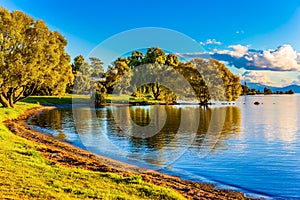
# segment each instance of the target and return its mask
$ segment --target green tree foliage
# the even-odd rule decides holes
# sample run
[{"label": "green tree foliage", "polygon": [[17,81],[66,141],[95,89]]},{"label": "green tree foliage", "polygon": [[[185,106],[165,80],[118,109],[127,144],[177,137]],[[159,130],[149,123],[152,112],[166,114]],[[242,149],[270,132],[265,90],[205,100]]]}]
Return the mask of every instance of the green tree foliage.
[{"label": "green tree foliage", "polygon": [[[126,88],[130,86],[130,76],[131,78],[130,69],[130,65],[129,67],[130,60],[127,58],[118,58],[113,64],[113,66],[110,66],[106,74],[106,83],[104,84],[106,88],[109,93],[113,93],[112,92],[116,85],[119,86],[123,86],[123,88],[115,88],[120,92],[118,93],[122,93]],[[121,80],[123,83],[124,84],[118,84]]]},{"label": "green tree foliage", "polygon": [[[222,63],[216,60],[212,59],[208,62],[215,66],[219,73],[219,76],[222,78],[223,84],[222,86],[225,91],[226,95],[226,100],[229,101],[236,101],[241,94],[242,90],[239,77],[235,75]],[[220,91],[221,90],[220,88],[216,88],[216,91]],[[213,75],[210,80],[215,80],[212,78],[216,76]],[[212,83],[214,82],[209,82]]]},{"label": "green tree foliage", "polygon": [[248,87],[246,82],[244,82],[244,84],[242,86],[242,94],[245,95],[249,94],[250,90],[249,87]]},{"label": "green tree foliage", "polygon": [[264,94],[273,94],[272,90],[266,87],[264,89]]},{"label": "green tree foliage", "polygon": [[129,63],[128,65],[132,68],[133,68],[140,65],[141,63],[142,65],[144,55],[143,54],[143,53],[139,51],[136,51],[132,52],[131,58],[130,56],[129,58]]},{"label": "green tree foliage", "polygon": [[[131,86],[137,90],[133,95],[138,96],[142,94],[146,95],[150,94],[156,100],[161,100],[172,103],[182,96],[175,96],[174,92],[162,84],[161,77],[170,77],[167,81],[173,87],[180,87],[184,92],[183,96],[187,97],[192,96],[191,94],[195,94],[200,103],[204,105],[210,100],[234,101],[239,97],[242,91],[242,87],[240,83],[239,77],[234,75],[227,69],[225,65],[218,61],[213,59],[207,61],[203,59],[195,59],[189,62],[181,62],[176,55],[172,54],[166,55],[164,51],[157,47],[148,49],[145,55],[139,51],[134,51],[128,58],[118,58],[108,69],[105,75],[107,80],[102,85],[108,93],[112,93],[116,89],[121,93],[126,93],[126,89]],[[173,78],[172,70],[180,73],[189,83],[192,87],[185,88],[181,85],[175,83],[179,81]],[[154,82],[137,87],[131,83],[145,83],[145,80],[148,80],[149,76],[153,76],[158,73],[157,79]],[[138,66],[146,63],[148,67],[141,72],[138,72],[139,76],[132,76],[132,74],[139,70]]]},{"label": "green tree foliage", "polygon": [[166,60],[165,64],[169,66],[177,67],[179,65],[179,61],[177,56],[173,54],[168,54],[166,58]]},{"label": "green tree foliage", "polygon": [[80,55],[76,57],[75,56],[74,61],[72,65],[72,70],[75,75],[78,71],[79,71],[80,67],[84,64],[85,60],[83,56],[81,55]]},{"label": "green tree foliage", "polygon": [[43,89],[52,94],[59,95],[63,94],[66,90],[67,85],[73,82],[73,77],[72,70],[70,66],[70,57],[65,51],[65,47],[67,42],[62,35],[55,31],[54,32],[50,31],[43,21],[34,19],[19,11],[15,11],[11,13],[7,10],[0,7],[0,103],[5,107],[13,107],[19,101],[33,94],[35,90]]},{"label": "green tree foliage", "polygon": [[256,88],[251,88],[251,89],[248,87],[246,82],[244,82],[244,84],[242,86],[242,95],[255,95],[259,93],[260,92],[255,89]]},{"label": "green tree foliage", "polygon": [[[209,92],[206,84],[201,75],[195,66],[192,62],[188,62],[186,63],[180,63],[175,69],[179,71],[185,78],[189,82],[192,87],[194,91],[192,91],[186,90],[186,95],[189,96],[189,94],[195,93],[197,97],[201,104],[206,104],[210,98]],[[198,59],[197,62],[202,66],[207,63],[204,60],[200,59]]]},{"label": "green tree foliage", "polygon": [[76,78],[74,87],[72,89],[73,93],[77,93],[77,94],[90,92],[92,90],[102,88],[102,82],[99,82],[99,78],[100,80],[104,74],[103,63],[99,58],[93,57],[89,58],[91,64],[85,61],[84,57],[82,55],[78,55],[80,56],[75,57],[72,66],[73,72]]},{"label": "green tree foliage", "polygon": [[250,89],[250,90],[248,94],[253,95],[260,93],[254,88]]},{"label": "green tree foliage", "polygon": [[144,58],[143,59],[143,64],[155,63],[158,64],[165,64],[166,60],[166,56],[164,51],[161,49],[157,47],[153,47],[155,48],[150,48],[148,49],[146,54]]},{"label": "green tree foliage", "polygon": [[106,93],[102,92],[98,90],[96,90],[92,95],[91,99],[94,101],[95,105],[95,107],[100,108],[98,107],[103,107],[106,103]]},{"label": "green tree foliage", "polygon": [[294,94],[294,91],[292,90],[282,91],[278,90],[273,92],[270,88],[266,87],[265,87],[263,92],[259,92],[261,91],[254,89],[256,88],[251,88],[251,89],[246,86],[246,82],[242,87],[243,87],[243,95],[250,95],[263,94],[267,95],[274,94]]},{"label": "green tree foliage", "polygon": [[103,62],[98,58],[94,57],[90,57],[92,58],[89,58],[91,62],[91,67],[93,71],[92,76],[95,77],[102,77],[104,74]]},{"label": "green tree foliage", "polygon": [[72,64],[73,72],[75,76],[75,81],[73,89],[73,93],[79,94],[82,93],[89,92],[91,89],[92,85],[91,78],[92,73],[93,75],[93,70],[90,65],[89,63],[85,62],[84,57],[80,55],[74,58],[74,63]]},{"label": "green tree foliage", "polygon": [[294,91],[291,89],[287,91],[286,90],[285,94],[294,94]]},{"label": "green tree foliage", "polygon": [[[133,69],[133,73],[137,72],[138,76],[134,76],[130,83],[135,87],[137,86],[135,85],[140,85],[149,81],[150,80],[152,80],[151,83],[146,84],[141,86],[142,87],[137,88],[139,93],[150,94],[151,94],[154,99],[157,100],[163,100],[167,103],[174,103],[176,99],[176,97],[172,91],[163,84],[164,83],[168,83],[168,87],[176,88],[180,87],[180,84],[175,84],[179,81],[174,79],[177,76],[174,74],[175,70],[170,66],[154,63],[150,63],[146,65],[148,67],[139,68],[135,68]],[[145,70],[141,72],[140,71],[140,70]]]},{"label": "green tree foliage", "polygon": [[[203,59],[197,58],[190,62],[184,63],[180,62],[176,69],[188,80],[194,90],[197,97],[201,104],[207,104],[209,100],[235,101],[240,95],[242,91],[242,88],[240,82],[239,77],[234,75],[227,69],[225,65],[220,62],[213,59],[207,61]],[[187,95],[192,92],[193,91],[187,91]]]}]

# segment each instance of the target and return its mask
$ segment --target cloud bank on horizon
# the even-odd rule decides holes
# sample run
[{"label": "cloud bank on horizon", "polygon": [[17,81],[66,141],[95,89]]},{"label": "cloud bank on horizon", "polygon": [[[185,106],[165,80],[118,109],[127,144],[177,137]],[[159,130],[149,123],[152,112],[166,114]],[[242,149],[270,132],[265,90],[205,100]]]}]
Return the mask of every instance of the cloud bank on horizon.
[{"label": "cloud bank on horizon", "polygon": [[260,50],[250,49],[249,46],[244,46],[239,44],[235,45],[228,46],[229,50],[216,50],[213,52],[205,53],[201,52],[189,53],[185,53],[179,54],[182,56],[192,58],[200,57],[205,58],[213,58],[218,60],[227,62],[237,68],[243,68],[247,70],[260,70],[283,71],[300,71],[300,54],[295,51],[291,45],[287,44],[282,45],[275,49]]},{"label": "cloud bank on horizon", "polygon": [[[295,74],[299,74],[300,70],[300,53],[296,52],[290,44],[284,44],[274,49],[258,50],[249,48],[249,46],[245,46],[240,44],[228,46],[228,49],[223,50],[219,50],[215,49],[211,52],[202,52],[186,53],[182,53],[179,55],[188,58],[194,58],[198,57],[205,58],[213,58],[217,60],[225,62],[227,65],[232,66],[237,69],[242,81],[246,81],[254,83],[258,83],[266,85],[275,86],[285,86],[293,84],[297,84],[300,85],[300,75],[296,76]],[[205,42],[205,44],[217,44],[209,41],[217,41],[214,39],[210,39]],[[294,73],[293,77],[290,73]],[[200,42],[201,45],[204,42]]]}]

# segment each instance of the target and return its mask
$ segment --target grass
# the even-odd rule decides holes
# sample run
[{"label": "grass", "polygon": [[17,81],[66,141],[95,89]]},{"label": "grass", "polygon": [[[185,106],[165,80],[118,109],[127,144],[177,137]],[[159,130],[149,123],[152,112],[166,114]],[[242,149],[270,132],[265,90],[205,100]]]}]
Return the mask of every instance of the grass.
[{"label": "grass", "polygon": [[[8,130],[2,122],[8,119],[12,119],[17,117],[28,109],[39,106],[36,104],[25,103],[23,102],[17,104],[16,108],[12,109],[0,108],[0,199],[10,198],[13,199],[184,199],[180,194],[170,189],[159,186],[143,181],[140,176],[124,177],[114,173],[95,172],[82,169],[70,168],[58,165],[54,165],[44,158],[36,149],[43,146],[37,145],[30,141],[15,135]],[[40,104],[52,102],[56,102],[56,97],[32,97],[26,102],[35,101],[40,102]],[[62,98],[61,103],[70,101],[69,97],[64,97],[67,99]]]},{"label": "grass", "polygon": [[145,95],[141,97],[133,97],[129,95],[114,95],[108,94],[107,97],[107,103],[112,103],[110,102],[117,103],[128,103],[128,100],[131,103],[139,103],[148,105],[149,104],[164,103],[163,101],[155,100],[152,98],[146,95]]},{"label": "grass", "polygon": [[68,94],[62,97],[54,96],[32,96],[22,101],[23,102],[27,103],[31,103],[43,105],[55,105],[68,104],[72,104],[72,98],[76,98],[76,103],[86,103],[90,97],[89,95],[76,95]]},{"label": "grass", "polygon": [[[83,103],[85,104],[89,102],[90,95],[78,95],[67,94],[67,95],[62,97],[52,96],[32,96],[22,101],[22,102],[27,103],[31,103],[43,105],[57,105],[68,104],[72,104],[72,98],[76,98],[76,103]],[[109,103],[113,102],[114,103],[128,103],[128,99],[130,103],[136,103],[148,105],[159,103],[164,103],[163,101],[155,100],[146,96],[142,97],[133,97],[129,95],[114,95],[108,94],[106,98],[106,102]]]}]

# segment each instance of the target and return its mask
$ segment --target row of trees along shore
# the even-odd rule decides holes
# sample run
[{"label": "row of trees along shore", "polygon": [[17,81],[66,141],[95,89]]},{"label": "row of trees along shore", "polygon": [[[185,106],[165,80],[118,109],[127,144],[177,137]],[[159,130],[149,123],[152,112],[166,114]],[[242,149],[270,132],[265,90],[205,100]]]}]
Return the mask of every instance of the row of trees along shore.
[{"label": "row of trees along shore", "polygon": [[[183,87],[180,81],[176,80],[172,80],[172,70],[178,72],[187,80],[191,87],[189,88],[181,88],[185,96],[194,93],[196,98],[202,105],[206,105],[210,99],[222,99],[218,96],[224,94],[223,101],[234,101],[240,96],[242,89],[240,82],[239,77],[231,73],[224,64],[212,59],[207,61],[199,58],[188,62],[182,62],[175,54],[167,54],[161,49],[157,47],[147,49],[145,55],[140,51],[132,51],[131,56],[119,58],[112,63],[104,73],[104,71],[101,60],[96,58],[90,58],[91,64],[85,61],[82,55],[77,56],[72,64],[73,72],[76,77],[76,82],[75,86],[72,90],[76,93],[84,93],[92,88],[96,88],[99,98],[106,94],[112,94],[114,90],[118,90],[119,94],[128,94],[137,97],[149,97],[155,100],[160,100],[166,103],[175,103],[179,97],[167,87],[158,82],[145,84],[139,87],[135,87],[134,83],[139,81],[134,80],[133,73],[138,70],[140,65],[147,65],[149,69],[140,74],[139,79],[147,79],[147,75],[159,74],[159,77],[169,77],[168,83],[176,87]],[[218,76],[221,80],[221,86],[213,82]],[[211,81],[211,83],[207,83],[201,75],[200,72],[205,73],[205,79]],[[222,89],[224,92],[217,92]],[[208,85],[211,84],[210,91]],[[179,82],[176,86],[176,81]],[[95,82],[96,79],[100,81]]]},{"label": "row of trees along shore", "polygon": [[254,88],[250,88],[248,87],[246,82],[244,82],[244,84],[242,86],[242,95],[253,95],[262,94],[266,95],[275,94],[294,94],[294,91],[292,89],[285,91],[273,91],[269,88],[267,87],[263,87],[265,88],[261,91]]},{"label": "row of trees along shore", "polygon": [[[103,64],[99,58],[90,58],[89,62],[85,61],[83,56],[77,56],[71,66],[70,61],[70,57],[65,50],[67,42],[63,36],[56,31],[51,31],[42,20],[35,20],[22,12],[18,11],[11,12],[5,9],[0,7],[0,104],[5,107],[14,107],[17,102],[32,95],[64,95],[66,92],[71,93],[80,93],[88,91],[97,90],[96,94],[101,100],[105,94],[110,94],[119,86],[118,82],[123,82],[122,88],[117,88],[120,93],[128,94],[137,97],[148,95],[151,98],[169,103],[175,102],[179,97],[172,91],[158,82],[146,84],[137,88],[133,91],[129,90],[132,82],[131,77],[132,72],[139,66],[143,64],[150,64],[150,70],[141,73],[143,77],[153,73],[165,74],[173,69],[181,74],[188,82],[191,86],[193,91],[186,89],[184,96],[194,92],[197,98],[201,104],[207,104],[210,99],[218,99],[219,91],[223,89],[225,96],[224,100],[233,101],[237,99],[242,92],[242,89],[239,78],[230,72],[225,65],[215,60],[196,59],[186,62],[180,61],[176,55],[172,54],[167,54],[161,49],[157,47],[150,48],[146,51],[145,55],[139,51],[132,52],[131,56],[116,59],[104,72]],[[214,81],[217,77],[221,77],[222,81],[222,85],[217,85]],[[170,83],[175,84],[176,80],[169,79]],[[200,73],[206,74],[205,81]],[[74,78],[76,78],[76,84],[74,85]],[[216,85],[219,87],[211,87]]]}]

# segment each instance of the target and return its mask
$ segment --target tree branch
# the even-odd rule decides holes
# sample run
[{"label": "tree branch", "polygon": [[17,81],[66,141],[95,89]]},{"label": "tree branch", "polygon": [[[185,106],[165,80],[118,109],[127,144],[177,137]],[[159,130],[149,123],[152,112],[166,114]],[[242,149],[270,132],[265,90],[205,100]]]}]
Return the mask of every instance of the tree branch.
[{"label": "tree branch", "polygon": [[[29,92],[25,94],[25,93],[24,91],[23,96],[19,97],[19,99],[14,101],[14,104],[17,103],[17,102],[25,99],[32,95],[36,88],[37,88],[37,84],[36,83],[34,84],[30,87],[28,88]],[[26,91],[26,90],[27,89],[23,90]]]}]

